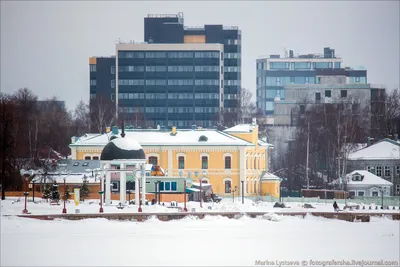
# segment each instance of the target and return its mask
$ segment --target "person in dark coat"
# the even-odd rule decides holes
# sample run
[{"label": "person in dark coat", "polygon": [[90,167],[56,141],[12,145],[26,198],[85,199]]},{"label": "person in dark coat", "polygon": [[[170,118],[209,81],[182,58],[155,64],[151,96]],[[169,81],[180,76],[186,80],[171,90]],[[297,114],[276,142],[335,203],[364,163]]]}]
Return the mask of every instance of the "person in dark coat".
[{"label": "person in dark coat", "polygon": [[338,205],[336,201],[334,201],[333,205],[334,211],[339,211],[339,209]]}]

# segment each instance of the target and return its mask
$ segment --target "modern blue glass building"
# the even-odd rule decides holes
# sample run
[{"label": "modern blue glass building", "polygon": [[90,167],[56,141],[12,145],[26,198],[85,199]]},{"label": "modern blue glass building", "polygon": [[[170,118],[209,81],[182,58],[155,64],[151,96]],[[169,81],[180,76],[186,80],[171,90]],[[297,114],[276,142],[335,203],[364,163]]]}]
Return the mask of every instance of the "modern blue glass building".
[{"label": "modern blue glass building", "polygon": [[219,120],[219,112],[223,107],[223,44],[196,44],[117,44],[116,85],[117,105],[120,114],[124,114],[124,119],[135,125],[136,116],[140,115],[140,119],[147,122],[147,127],[153,127],[157,125],[169,127],[174,126],[182,128],[189,128],[194,124],[203,127],[211,127],[216,125]]},{"label": "modern blue glass building", "polygon": [[345,76],[346,80],[340,83],[355,84],[367,84],[367,74],[366,70],[355,70],[347,68],[342,68],[342,59],[335,56],[335,50],[326,47],[323,55],[314,54],[300,55],[295,58],[291,49],[289,55],[282,58],[278,55],[272,55],[266,58],[257,59],[256,69],[257,73],[257,107],[263,110],[265,115],[270,115],[274,114],[274,101],[276,98],[280,100],[285,100],[285,85],[292,84],[317,84],[336,83],[337,79],[330,79],[329,76]]},{"label": "modern blue glass building", "polygon": [[158,125],[167,127],[176,126],[182,128],[189,128],[194,124],[204,127],[213,127],[221,120],[221,114],[227,115],[230,119],[237,120],[241,85],[241,32],[237,27],[218,25],[207,25],[196,27],[184,27],[183,13],[168,15],[148,15],[144,20],[144,43],[123,43],[117,44],[116,58],[90,58],[90,94],[92,100],[101,94],[107,95],[116,103],[118,114],[133,125],[143,125],[147,127],[154,127]]}]

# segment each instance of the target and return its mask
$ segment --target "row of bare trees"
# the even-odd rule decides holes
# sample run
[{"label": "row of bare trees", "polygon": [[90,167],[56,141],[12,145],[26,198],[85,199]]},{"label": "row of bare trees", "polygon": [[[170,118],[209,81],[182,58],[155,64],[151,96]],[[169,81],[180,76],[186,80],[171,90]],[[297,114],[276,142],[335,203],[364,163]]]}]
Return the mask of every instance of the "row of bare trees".
[{"label": "row of bare trees", "polygon": [[289,141],[289,150],[285,153],[284,174],[279,175],[289,178],[283,185],[290,190],[299,190],[307,184],[307,177],[311,185],[325,187],[333,180],[339,177],[344,177],[347,172],[347,159],[350,153],[360,148],[359,143],[366,143],[369,137],[380,139],[400,133],[400,99],[399,90],[395,89],[388,94],[384,94],[382,99],[376,103],[366,103],[365,108],[361,108],[360,104],[356,101],[338,102],[327,104],[304,103],[305,109],[301,112],[294,112],[298,115],[297,127],[293,140]]},{"label": "row of bare trees", "polygon": [[72,136],[80,136],[93,130],[96,132],[103,132],[109,116],[109,107],[105,104],[99,103],[95,103],[92,114],[90,114],[88,105],[81,101],[74,111],[67,111],[63,104],[54,97],[43,101],[39,101],[36,95],[27,88],[17,90],[14,94],[8,94],[0,93],[0,147],[1,155],[0,159],[1,177],[1,188],[3,200],[5,190],[17,190],[21,189],[22,183],[19,172],[20,169],[39,168],[45,173],[50,171],[56,160],[63,158],[70,154],[69,145]]}]

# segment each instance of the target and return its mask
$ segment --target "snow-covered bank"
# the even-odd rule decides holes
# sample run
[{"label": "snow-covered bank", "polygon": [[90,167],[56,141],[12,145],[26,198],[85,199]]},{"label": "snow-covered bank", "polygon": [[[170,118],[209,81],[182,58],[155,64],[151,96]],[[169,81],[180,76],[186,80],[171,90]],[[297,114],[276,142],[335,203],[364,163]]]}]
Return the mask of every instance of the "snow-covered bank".
[{"label": "snow-covered bank", "polygon": [[[225,199],[220,203],[203,203],[203,208],[200,208],[200,204],[197,202],[191,202],[187,203],[188,212],[194,208],[197,211],[207,211],[211,212],[226,211],[235,211],[248,212],[252,211],[269,212],[296,212],[300,211],[305,212],[313,211],[326,212],[333,212],[332,204],[319,203],[311,205],[316,209],[311,209],[303,208],[304,203],[287,203],[291,208],[274,208],[273,203],[265,202],[256,203],[250,200],[246,199],[244,204],[238,203],[237,201],[233,203],[231,199]],[[60,202],[60,205],[53,206],[39,198],[38,198],[36,203],[28,202],[27,209],[32,214],[61,214],[63,207],[63,202]],[[23,198],[8,198],[5,200],[0,202],[1,207],[0,211],[1,215],[11,215],[22,214],[22,210],[24,209],[24,203]],[[129,205],[122,209],[117,209],[117,201],[114,201],[112,206],[104,206],[104,213],[132,213],[137,212],[139,206],[133,205]],[[78,206],[80,213],[99,213],[99,200],[87,200]],[[165,206],[154,205],[152,206],[142,206],[143,212],[178,212],[177,208],[170,208],[170,203],[165,203]],[[387,210],[376,209],[376,205],[371,205],[372,209],[370,211],[366,205],[366,209],[354,210],[354,212],[396,212],[400,213],[400,211],[397,206],[395,210],[391,209]],[[75,213],[76,207],[72,200],[67,205],[67,213]],[[179,203],[179,207],[183,208],[183,203]],[[343,212],[352,212],[347,210]]]},{"label": "snow-covered bank", "polygon": [[287,216],[281,217],[279,221],[271,221],[263,218],[251,219],[245,216],[237,220],[231,220],[227,218],[210,216],[201,220],[187,217],[181,220],[165,222],[153,219],[140,223],[125,221],[110,221],[103,219],[92,219],[77,221],[58,220],[46,221],[1,216],[1,266],[115,266],[128,265],[189,266],[196,265],[253,266],[256,260],[294,260],[298,261],[307,260],[393,260],[399,260],[399,240],[400,222],[382,218],[372,218],[370,223],[351,223],[308,216],[304,219]]}]

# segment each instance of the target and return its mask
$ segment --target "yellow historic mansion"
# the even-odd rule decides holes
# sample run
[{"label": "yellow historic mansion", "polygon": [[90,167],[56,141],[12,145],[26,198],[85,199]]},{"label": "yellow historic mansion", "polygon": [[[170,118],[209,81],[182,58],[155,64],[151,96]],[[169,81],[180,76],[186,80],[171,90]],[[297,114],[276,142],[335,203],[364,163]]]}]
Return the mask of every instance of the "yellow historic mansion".
[{"label": "yellow historic mansion", "polygon": [[[142,146],[146,156],[147,163],[160,166],[165,169],[169,177],[187,176],[190,172],[192,178],[197,182],[193,174],[197,172],[204,176],[203,182],[212,184],[213,192],[222,195],[231,195],[231,188],[237,187],[237,193],[241,195],[242,180],[244,182],[245,196],[261,196],[270,195],[279,198],[280,190],[280,183],[279,178],[269,173],[268,169],[270,156],[270,150],[274,147],[258,138],[258,126],[254,120],[252,124],[241,124],[223,131],[219,131],[215,129],[202,129],[182,130],[175,127],[171,130],[161,129],[125,129],[126,138],[131,138],[135,140]],[[108,142],[110,133],[103,134],[86,134],[81,137],[73,137],[70,146],[73,160],[98,160],[104,147]]]}]

